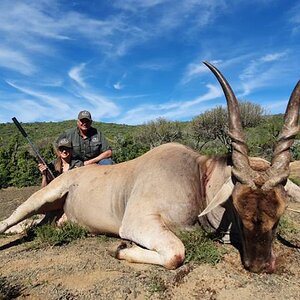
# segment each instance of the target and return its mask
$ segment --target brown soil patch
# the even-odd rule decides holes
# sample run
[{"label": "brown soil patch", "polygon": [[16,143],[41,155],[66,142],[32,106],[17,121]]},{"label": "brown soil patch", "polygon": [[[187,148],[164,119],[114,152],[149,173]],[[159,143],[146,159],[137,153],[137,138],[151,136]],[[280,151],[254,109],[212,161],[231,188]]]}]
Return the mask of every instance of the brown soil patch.
[{"label": "brown soil patch", "polygon": [[[34,249],[30,241],[20,241],[21,235],[12,235],[10,236],[0,236],[0,278],[5,278],[10,287],[15,287],[19,293],[18,299],[179,299],[226,299],[230,300],[241,299],[300,299],[300,253],[297,248],[288,247],[276,241],[276,251],[278,258],[278,271],[274,274],[253,274],[246,271],[242,268],[237,250],[230,245],[218,245],[227,251],[224,260],[215,266],[205,265],[187,264],[174,271],[168,271],[161,267],[141,264],[133,264],[113,259],[106,250],[119,243],[119,239],[114,238],[104,239],[100,237],[89,237],[85,239],[75,241],[67,245],[38,249]],[[33,192],[39,188],[33,188],[0,190],[0,220],[8,216],[16,206],[22,202]],[[295,221],[297,227],[300,223],[300,216],[297,212],[286,211],[290,218]],[[290,203],[289,207],[300,210],[300,203]],[[296,242],[300,236],[288,236],[288,240]]]}]

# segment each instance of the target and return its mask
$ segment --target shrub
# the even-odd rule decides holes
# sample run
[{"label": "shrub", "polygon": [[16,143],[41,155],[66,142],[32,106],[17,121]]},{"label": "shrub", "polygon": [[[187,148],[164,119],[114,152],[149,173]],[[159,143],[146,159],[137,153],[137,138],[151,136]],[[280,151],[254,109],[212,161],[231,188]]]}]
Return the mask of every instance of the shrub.
[{"label": "shrub", "polygon": [[282,236],[288,236],[292,234],[298,234],[299,232],[299,231],[295,226],[293,223],[294,222],[287,217],[288,216],[284,216],[280,219],[277,231],[278,234]]},{"label": "shrub", "polygon": [[37,246],[41,246],[45,245],[52,246],[58,245],[67,244],[74,240],[83,238],[88,235],[88,230],[76,224],[68,221],[65,225],[60,228],[58,228],[50,224],[47,224],[34,229],[35,236],[36,234],[35,241]]},{"label": "shrub", "polygon": [[222,258],[223,254],[221,250],[217,247],[214,241],[210,238],[210,234],[201,229],[196,229],[196,230],[180,232],[179,237],[182,241],[185,246],[186,250],[185,263],[191,262],[192,261],[200,263],[206,263],[214,265],[218,263]]}]

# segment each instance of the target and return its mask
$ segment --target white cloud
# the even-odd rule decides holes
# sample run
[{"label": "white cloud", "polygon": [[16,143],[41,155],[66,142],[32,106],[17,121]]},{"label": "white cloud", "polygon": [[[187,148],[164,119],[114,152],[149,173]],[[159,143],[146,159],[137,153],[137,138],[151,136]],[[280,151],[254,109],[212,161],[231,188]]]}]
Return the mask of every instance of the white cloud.
[{"label": "white cloud", "polygon": [[114,0],[114,5],[119,8],[124,10],[133,11],[138,11],[142,9],[147,9],[152,8],[160,4],[165,3],[171,1],[169,0],[125,0],[127,1],[121,0],[116,0],[115,2]]},{"label": "white cloud", "polygon": [[208,72],[208,71],[207,67],[200,62],[201,63],[192,63],[188,65],[184,75],[181,81],[182,84],[186,84],[196,77],[204,73]]},{"label": "white cloud", "polygon": [[63,21],[59,16],[55,16],[53,7],[50,8],[46,1],[38,3],[37,1],[16,1],[12,2],[3,0],[0,4],[0,31],[5,34],[4,40],[8,41],[12,41],[17,37],[21,40],[27,37],[40,37],[61,40],[68,40],[70,38],[64,34],[65,28]]},{"label": "white cloud", "polygon": [[82,107],[82,109],[86,109],[90,110],[95,120],[99,119],[115,117],[119,115],[120,111],[120,109],[113,101],[106,97],[105,96],[86,91],[80,91],[79,94],[85,101],[87,107]]},{"label": "white cloud", "polygon": [[279,60],[282,58],[283,58],[288,54],[285,52],[282,52],[278,53],[274,53],[268,54],[262,57],[261,60],[263,62],[271,62]]},{"label": "white cloud", "polygon": [[287,98],[286,100],[273,101],[272,103],[268,103],[264,105],[264,108],[267,114],[270,114],[281,113],[285,111],[288,102]]},{"label": "white cloud", "polygon": [[256,59],[251,60],[248,65],[241,74],[240,78],[242,81],[241,85],[243,86],[243,90],[239,96],[239,97],[243,97],[249,95],[253,90],[270,84],[274,82],[280,72],[281,71],[277,68],[280,67],[273,64],[284,59],[287,55],[286,51],[283,52],[276,52],[267,54],[260,57]]},{"label": "white cloud", "polygon": [[[245,61],[250,61],[248,60],[256,54],[251,53],[251,52],[244,54],[239,54],[241,55],[235,54],[234,55],[231,53],[229,54],[225,52],[223,54],[224,57],[229,57],[229,59],[218,59],[214,58],[206,59],[204,60],[208,61],[219,69],[222,73],[224,72],[226,68],[238,66],[243,65]],[[180,82],[182,84],[186,84],[195,79],[202,76],[204,74],[210,72],[208,68],[203,63],[200,59],[197,59],[195,63],[195,61],[188,64]],[[214,55],[210,54],[208,55],[203,55],[203,57],[210,57]]]},{"label": "white cloud", "polygon": [[121,79],[114,84],[113,85],[114,89],[118,90],[122,90],[125,86],[125,84],[123,84],[124,79],[127,77],[127,73],[126,72],[122,75]]},{"label": "white cloud", "polygon": [[133,124],[141,124],[148,121],[156,119],[159,117],[163,117],[167,119],[189,119],[216,105],[216,102],[212,105],[204,102],[216,99],[223,95],[222,91],[219,86],[215,85],[207,85],[208,92],[194,99],[187,101],[174,101],[161,104],[153,105],[148,104],[139,106],[126,112],[125,116],[117,121],[120,123]]},{"label": "white cloud", "polygon": [[[11,121],[11,117],[14,116],[21,122],[29,122],[45,120],[48,116],[50,111],[49,108],[42,104],[38,103],[34,100],[26,99],[22,99],[20,100],[16,100],[12,103],[6,101],[0,102],[0,106],[2,111],[6,111],[0,122],[6,122]],[[55,120],[55,114],[52,119]]]},{"label": "white cloud", "polygon": [[49,94],[44,94],[43,92],[35,91],[29,88],[18,86],[17,84],[7,81],[6,81],[10,86],[16,89],[22,93],[28,96],[30,96],[34,98],[40,102],[42,104],[46,105],[46,107],[50,107],[59,111],[69,111],[70,109],[70,105],[65,101],[61,101],[63,100],[59,97],[55,97],[47,95]]},{"label": "white cloud", "polygon": [[118,83],[113,84],[113,86],[116,90],[120,90],[124,88],[124,85],[121,84],[121,82],[116,82]]},{"label": "white cloud", "polygon": [[82,73],[86,65],[85,63],[81,63],[80,65],[72,68],[68,73],[69,77],[75,81],[78,84],[82,87],[86,87],[86,82],[85,84],[84,78],[83,78],[81,73]]},{"label": "white cloud", "polygon": [[139,67],[137,68],[144,69],[154,71],[164,71],[169,69],[175,64],[171,62],[166,62],[166,59],[162,60],[164,61],[149,61],[142,63],[136,66]]},{"label": "white cloud", "polygon": [[142,36],[145,35],[141,29],[127,22],[121,14],[113,17],[101,20],[89,17],[86,15],[70,10],[66,10],[60,2],[54,1],[10,1],[4,0],[0,2],[0,31],[2,43],[8,46],[13,46],[18,45],[17,48],[23,51],[30,52],[43,51],[43,55],[51,55],[55,49],[47,50],[51,42],[70,42],[81,39],[99,47],[97,49],[111,56],[114,52],[122,56],[126,52],[128,48],[138,40],[142,41]]},{"label": "white cloud", "polygon": [[[213,21],[225,7],[224,1],[197,1],[193,0],[177,1],[166,0],[114,1],[111,6],[118,7],[119,11],[111,15],[96,18],[80,12],[72,10],[72,6],[66,6],[61,1],[49,0],[39,1],[1,0],[0,5],[0,31],[2,42],[8,46],[17,46],[20,51],[33,52],[38,52],[48,56],[57,51],[59,44],[72,43],[80,40],[84,43],[89,43],[98,51],[111,58],[123,56],[132,48],[153,39],[170,34],[184,23],[188,29],[189,33],[194,30],[199,31],[209,22]],[[55,42],[57,47],[53,46],[51,42]]]},{"label": "white cloud", "polygon": [[295,6],[290,9],[291,10],[287,12],[288,20],[289,23],[292,24],[293,28],[292,26],[291,32],[296,35],[297,34],[299,34],[300,30],[300,4],[298,3],[296,3]]},{"label": "white cloud", "polygon": [[[196,78],[201,76],[203,74],[210,72],[207,66],[201,61],[195,63],[195,62],[190,63],[186,68],[186,70],[181,81],[182,84],[186,84],[192,80]],[[222,62],[221,60],[210,60],[209,62],[215,66],[218,66],[223,63]]]},{"label": "white cloud", "polygon": [[0,52],[0,66],[20,73],[25,75],[29,75],[33,74],[36,70],[35,66],[33,64],[30,59],[23,54],[21,52],[6,48],[1,47]]},{"label": "white cloud", "polygon": [[1,100],[0,105],[2,112],[5,111],[4,117],[1,116],[0,122],[6,122],[11,120],[11,116],[18,116],[22,122],[31,122],[44,120],[59,121],[72,119],[76,119],[79,111],[86,109],[91,112],[94,120],[101,120],[119,116],[120,109],[113,101],[106,97],[89,91],[79,89],[76,94],[68,95],[62,94],[52,95],[44,94],[44,93],[30,88],[22,87],[14,83],[7,81],[7,84],[17,90],[20,93],[15,95],[13,102],[9,100]]},{"label": "white cloud", "polygon": [[202,102],[212,100],[216,98],[220,97],[224,94],[223,93],[219,85],[213,85],[209,84],[207,85],[208,91],[207,93],[192,100],[182,103],[182,106],[185,107],[189,107]]}]

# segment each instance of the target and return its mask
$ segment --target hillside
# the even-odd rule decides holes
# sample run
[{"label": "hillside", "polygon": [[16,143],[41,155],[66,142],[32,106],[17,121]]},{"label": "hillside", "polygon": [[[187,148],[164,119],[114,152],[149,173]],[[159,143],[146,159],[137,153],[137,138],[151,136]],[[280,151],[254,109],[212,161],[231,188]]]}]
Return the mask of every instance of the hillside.
[{"label": "hillside", "polygon": [[[36,142],[45,140],[50,141],[54,141],[58,135],[66,129],[71,128],[76,126],[76,120],[66,120],[68,121],[56,122],[43,122],[25,123],[21,123],[22,126],[27,133],[30,138],[32,142]],[[93,126],[102,131],[109,140],[111,140],[120,133],[123,134],[136,130],[139,126],[135,126],[118,124],[113,123],[93,122]],[[13,136],[20,136],[19,142],[21,145],[27,143],[26,139],[22,137],[14,123],[0,123],[0,146],[4,146]]]}]

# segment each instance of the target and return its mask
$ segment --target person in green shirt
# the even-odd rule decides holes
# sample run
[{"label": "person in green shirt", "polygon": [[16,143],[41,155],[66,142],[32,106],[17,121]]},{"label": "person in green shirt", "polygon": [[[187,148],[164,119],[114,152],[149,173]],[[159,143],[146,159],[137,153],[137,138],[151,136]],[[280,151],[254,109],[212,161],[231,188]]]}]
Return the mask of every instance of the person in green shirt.
[{"label": "person in green shirt", "polygon": [[61,133],[60,137],[65,137],[71,141],[73,148],[73,158],[84,161],[84,165],[96,163],[100,165],[108,165],[112,164],[112,150],[108,142],[102,132],[93,127],[92,126],[92,119],[91,114],[88,110],[79,111],[77,123],[77,127],[67,130],[62,134]]}]

